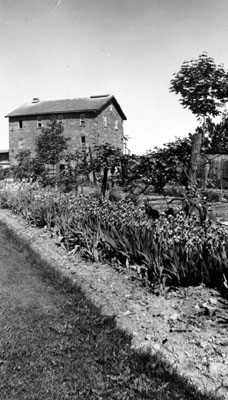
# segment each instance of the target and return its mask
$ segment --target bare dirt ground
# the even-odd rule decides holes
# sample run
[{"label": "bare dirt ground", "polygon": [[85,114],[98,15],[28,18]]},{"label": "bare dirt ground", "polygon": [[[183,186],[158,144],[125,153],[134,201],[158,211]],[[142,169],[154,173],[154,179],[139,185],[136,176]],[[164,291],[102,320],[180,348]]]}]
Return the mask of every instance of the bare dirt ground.
[{"label": "bare dirt ground", "polygon": [[228,399],[228,300],[220,295],[217,291],[203,286],[197,287],[182,288],[170,291],[165,298],[151,293],[142,287],[136,273],[130,270],[121,270],[117,271],[107,265],[86,262],[78,256],[69,256],[61,247],[57,247],[48,232],[27,226],[21,218],[13,215],[7,210],[0,210],[0,220],[13,230],[22,240],[30,243],[30,247],[60,273],[69,277],[74,282],[80,285],[90,300],[101,307],[102,312],[107,315],[115,315],[117,326],[132,334],[132,348],[137,349],[148,349],[151,353],[161,352],[168,361],[178,369],[179,373],[187,377],[203,391],[212,391],[215,395],[220,396],[224,399]]}]

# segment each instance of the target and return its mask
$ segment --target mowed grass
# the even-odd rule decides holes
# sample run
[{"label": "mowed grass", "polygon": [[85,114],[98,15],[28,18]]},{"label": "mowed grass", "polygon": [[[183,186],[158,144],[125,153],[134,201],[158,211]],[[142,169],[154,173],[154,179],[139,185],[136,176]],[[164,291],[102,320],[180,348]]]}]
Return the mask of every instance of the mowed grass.
[{"label": "mowed grass", "polygon": [[4,225],[0,224],[0,384],[0,398],[6,400],[23,400],[110,399],[182,399],[212,400],[216,397],[203,395],[186,380],[177,375],[168,364],[164,363],[159,357],[140,354],[131,349],[131,338],[116,328],[115,318],[102,316],[98,309],[86,299],[80,288],[72,288],[70,282],[59,277],[44,264],[18,239]]}]

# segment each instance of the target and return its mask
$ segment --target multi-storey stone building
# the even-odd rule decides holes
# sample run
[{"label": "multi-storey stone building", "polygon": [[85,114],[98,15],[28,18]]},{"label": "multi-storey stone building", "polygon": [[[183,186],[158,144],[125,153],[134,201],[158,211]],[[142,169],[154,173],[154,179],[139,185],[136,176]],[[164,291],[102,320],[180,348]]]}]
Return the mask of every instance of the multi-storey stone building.
[{"label": "multi-storey stone building", "polygon": [[79,149],[101,144],[108,143],[117,147],[123,150],[124,142],[124,138],[123,123],[126,117],[114,96],[110,95],[104,95],[102,96],[92,96],[88,98],[84,98],[50,101],[40,101],[35,97],[32,102],[23,105],[6,115],[9,120],[9,155],[10,163],[13,163],[17,154],[23,150],[30,150],[32,155],[35,155],[37,138],[42,128],[45,128],[46,124],[54,117],[62,124],[64,137],[69,138],[68,144],[70,152],[74,152]]}]

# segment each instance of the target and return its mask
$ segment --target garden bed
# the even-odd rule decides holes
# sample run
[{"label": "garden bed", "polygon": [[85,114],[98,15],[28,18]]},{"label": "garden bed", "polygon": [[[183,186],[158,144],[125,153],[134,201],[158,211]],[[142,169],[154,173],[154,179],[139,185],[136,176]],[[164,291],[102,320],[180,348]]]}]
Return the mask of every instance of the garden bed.
[{"label": "garden bed", "polygon": [[89,299],[99,306],[105,315],[115,315],[117,326],[132,334],[132,346],[136,349],[146,349],[151,352],[160,352],[178,371],[182,375],[186,376],[203,391],[210,390],[226,399],[228,391],[228,344],[227,335],[228,313],[228,303],[215,289],[209,289],[204,286],[173,289],[168,291],[165,296],[157,296],[144,287],[137,274],[134,270],[123,268],[114,268],[106,264],[87,262],[78,255],[69,255],[61,246],[57,246],[50,233],[41,229],[29,226],[22,217],[13,215],[9,210],[0,210],[0,221],[5,224],[22,243],[46,261],[47,268],[56,269],[56,275],[69,278],[72,285],[79,284]]},{"label": "garden bed", "polygon": [[29,224],[47,229],[61,246],[73,254],[77,253],[93,261],[109,262],[113,267],[120,266],[133,267],[137,270],[142,282],[152,289],[162,291],[171,286],[186,286],[204,284],[224,290],[228,280],[228,231],[213,220],[201,220],[199,213],[191,213],[187,215],[183,211],[175,210],[173,214],[160,213],[148,203],[142,203],[136,206],[129,198],[116,202],[87,195],[76,196],[72,193],[64,194],[54,190],[46,190],[35,185],[14,183],[2,188],[0,192],[0,202],[2,207],[8,208],[18,215],[22,215]]}]

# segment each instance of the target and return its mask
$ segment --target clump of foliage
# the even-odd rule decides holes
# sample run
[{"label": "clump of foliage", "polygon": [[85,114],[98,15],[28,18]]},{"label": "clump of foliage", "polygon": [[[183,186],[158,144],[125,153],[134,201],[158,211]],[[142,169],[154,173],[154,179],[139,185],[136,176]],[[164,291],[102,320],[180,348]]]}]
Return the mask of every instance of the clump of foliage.
[{"label": "clump of foliage", "polygon": [[44,164],[41,159],[32,157],[30,152],[29,150],[26,150],[19,152],[17,156],[16,155],[17,164],[11,167],[11,171],[15,179],[20,180],[18,181],[24,180],[22,179],[28,180],[33,182],[39,178],[40,179],[44,180],[47,175],[47,171]]},{"label": "clump of foliage", "polygon": [[38,136],[36,153],[39,160],[45,164],[55,164],[59,162],[63,156],[63,152],[67,149],[67,139],[63,135],[63,129],[62,124],[58,122],[54,117],[50,122],[48,122],[46,127],[42,129],[41,134]]},{"label": "clump of foliage", "polygon": [[188,173],[192,144],[192,134],[187,137],[182,139],[177,137],[175,141],[165,144],[164,144],[163,148],[156,148],[144,155],[140,156],[132,155],[123,157],[121,173],[124,178],[124,184],[127,189],[134,193],[145,192],[150,188],[153,188],[156,193],[163,193],[166,185],[176,183],[187,186]]},{"label": "clump of foliage", "polygon": [[217,66],[213,58],[208,56],[207,53],[203,53],[196,59],[184,62],[181,67],[179,72],[174,74],[171,84],[170,91],[181,95],[180,102],[184,108],[189,108],[192,112],[194,114],[199,117],[212,115],[214,117],[220,114],[220,108],[225,104],[228,99],[228,73],[222,64]]},{"label": "clump of foliage", "polygon": [[[108,143],[105,144],[94,146],[92,150],[91,167],[93,172],[94,172],[96,181],[101,181],[101,192],[104,197],[108,186],[108,174],[111,173],[110,179],[112,187],[114,184],[114,177],[115,169],[119,167],[121,162],[122,154],[121,150],[117,147],[113,146]],[[101,176],[98,175],[101,174]]]},{"label": "clump of foliage", "polygon": [[207,130],[207,135],[204,139],[203,145],[203,149],[206,154],[228,154],[228,116],[226,112],[225,111],[222,115],[221,121],[217,123],[213,122],[211,118],[207,118],[206,122]]},{"label": "clump of foliage", "polygon": [[7,168],[0,168],[0,181],[6,179],[10,172],[11,171]]}]

